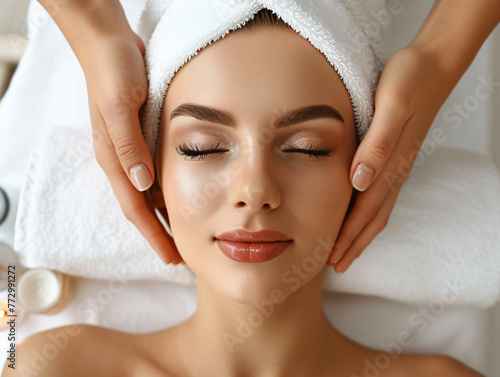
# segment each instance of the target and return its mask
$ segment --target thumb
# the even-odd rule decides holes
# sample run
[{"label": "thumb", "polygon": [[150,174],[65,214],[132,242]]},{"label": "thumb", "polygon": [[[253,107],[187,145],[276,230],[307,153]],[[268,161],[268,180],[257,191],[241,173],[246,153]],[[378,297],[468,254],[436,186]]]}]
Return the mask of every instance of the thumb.
[{"label": "thumb", "polygon": [[138,116],[131,111],[122,112],[123,116],[121,116],[106,122],[107,128],[118,158],[123,169],[134,186],[140,191],[145,191],[151,187],[155,178],[152,158],[144,138],[142,132]]},{"label": "thumb", "polygon": [[359,146],[353,159],[350,176],[353,187],[360,191],[365,191],[376,179],[388,161],[404,126],[407,120],[404,112],[389,105],[376,108],[373,119],[368,131]]}]

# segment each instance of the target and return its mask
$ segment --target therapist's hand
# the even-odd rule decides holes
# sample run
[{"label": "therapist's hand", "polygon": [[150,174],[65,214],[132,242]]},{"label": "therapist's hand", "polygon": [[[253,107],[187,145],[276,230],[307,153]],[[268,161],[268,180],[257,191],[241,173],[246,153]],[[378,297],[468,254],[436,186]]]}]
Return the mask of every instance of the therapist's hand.
[{"label": "therapist's hand", "polygon": [[179,263],[183,261],[173,241],[156,216],[148,188],[153,184],[155,177],[152,159],[141,131],[138,112],[147,98],[148,83],[144,59],[145,47],[141,38],[132,31],[119,0],[66,0],[62,2],[54,2],[50,0],[39,0],[54,20],[70,45],[82,67],[87,85],[93,139],[96,159],[108,178],[126,218],[133,223],[165,263]]},{"label": "therapist's hand", "polygon": [[[399,193],[410,174],[416,157],[435,116],[454,86],[454,82],[445,74],[444,69],[434,57],[426,54],[416,48],[406,47],[392,55],[385,65],[375,94],[375,110],[373,120],[365,137],[358,147],[351,167],[350,178],[358,192],[352,208],[344,222],[328,262],[338,260],[334,267],[336,272],[343,272],[386,225]],[[357,169],[360,164],[368,164],[368,168],[360,168],[361,174]]]},{"label": "therapist's hand", "polygon": [[156,216],[151,202],[148,197],[149,193],[144,191],[150,188],[155,179],[152,159],[141,131],[138,114],[140,108],[146,99],[148,84],[144,60],[145,48],[139,36],[132,34],[128,37],[112,36],[104,38],[96,45],[90,60],[81,63],[86,77],[96,159],[108,178],[126,218],[133,223],[165,262],[179,264],[182,260],[174,245]]},{"label": "therapist's hand", "polygon": [[[350,177],[354,187],[359,189],[352,208],[344,222],[329,259],[329,263],[337,261],[334,268],[336,272],[343,272],[386,225],[401,188],[408,178],[421,145],[439,109],[474,59],[481,46],[500,21],[500,2],[496,0],[436,0],[421,28],[409,46],[399,50],[389,58],[383,70],[375,95],[375,112],[370,128],[355,154],[350,173]],[[431,139],[442,143],[447,136],[442,129],[435,129]],[[356,173],[359,164],[368,164],[361,168],[362,173]]]}]

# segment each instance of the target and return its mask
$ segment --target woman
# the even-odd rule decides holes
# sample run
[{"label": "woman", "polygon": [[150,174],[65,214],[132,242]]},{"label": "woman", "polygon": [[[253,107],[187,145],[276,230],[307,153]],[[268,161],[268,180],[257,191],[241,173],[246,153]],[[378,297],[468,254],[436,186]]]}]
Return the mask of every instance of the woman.
[{"label": "woman", "polygon": [[[326,245],[336,239],[352,198],[353,190],[349,178],[350,166],[358,143],[350,97],[340,77],[322,54],[305,39],[275,18],[271,12],[263,10],[243,28],[233,32],[204,49],[179,70],[169,87],[163,108],[156,164],[159,186],[152,191],[155,204],[168,218],[177,248],[185,262],[198,276],[198,308],[192,316],[177,326],[147,334],[130,334],[82,324],[80,331],[37,375],[42,376],[116,375],[125,376],[400,376],[481,376],[452,358],[440,355],[402,355],[392,358],[379,351],[355,342],[340,333],[330,324],[321,307],[323,273],[330,251]],[[20,368],[31,368],[30,356],[55,339],[64,327],[33,335],[17,348]],[[195,205],[195,200],[208,191],[212,194],[205,206]],[[252,245],[233,241],[247,235]],[[4,376],[13,376],[17,372],[5,369]],[[381,365],[381,359],[386,361],[376,372],[372,365]]]}]

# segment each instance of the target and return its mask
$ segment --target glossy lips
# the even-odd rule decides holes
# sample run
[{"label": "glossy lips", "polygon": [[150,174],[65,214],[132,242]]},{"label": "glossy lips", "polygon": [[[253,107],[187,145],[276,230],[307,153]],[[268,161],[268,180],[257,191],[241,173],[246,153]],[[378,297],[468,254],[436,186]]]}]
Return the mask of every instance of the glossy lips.
[{"label": "glossy lips", "polygon": [[238,262],[253,263],[259,263],[268,261],[273,259],[280,255],[293,241],[287,236],[278,232],[270,230],[263,230],[256,232],[248,232],[241,229],[236,229],[231,231],[225,232],[216,237],[215,241],[222,252],[229,258]]}]

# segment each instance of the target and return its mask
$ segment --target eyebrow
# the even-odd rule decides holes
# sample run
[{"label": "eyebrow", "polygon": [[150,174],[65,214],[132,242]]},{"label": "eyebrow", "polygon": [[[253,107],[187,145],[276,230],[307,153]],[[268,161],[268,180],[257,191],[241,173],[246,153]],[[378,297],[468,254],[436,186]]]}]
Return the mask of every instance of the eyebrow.
[{"label": "eyebrow", "polygon": [[[280,128],[297,124],[316,119],[329,118],[339,120],[345,123],[344,119],[338,110],[331,106],[327,105],[313,105],[290,111],[278,117],[275,122],[275,128]],[[230,113],[226,111],[206,106],[190,103],[185,103],[173,110],[170,116],[170,120],[180,116],[188,116],[203,121],[234,127],[236,126],[236,122],[234,116]]]}]

